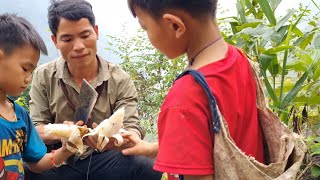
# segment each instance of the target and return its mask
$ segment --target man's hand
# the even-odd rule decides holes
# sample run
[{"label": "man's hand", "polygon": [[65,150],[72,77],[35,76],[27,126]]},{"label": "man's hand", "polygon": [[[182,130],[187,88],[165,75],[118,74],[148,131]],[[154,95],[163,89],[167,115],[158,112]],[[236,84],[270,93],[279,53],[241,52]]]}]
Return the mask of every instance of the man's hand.
[{"label": "man's hand", "polygon": [[[103,152],[107,150],[111,150],[113,149],[120,150],[128,148],[133,146],[133,143],[130,141],[124,138],[124,141],[122,145],[120,146],[115,146],[117,140],[115,138],[111,137],[109,137],[109,141],[105,146],[100,152]],[[95,136],[88,136],[84,138],[84,143],[90,147],[90,148],[95,149],[97,150],[99,146],[97,143],[98,143],[98,135],[93,135]],[[128,131],[128,135],[129,134],[136,137],[140,139],[139,135],[136,132],[132,131]],[[99,124],[94,123],[92,124],[92,128],[98,127],[96,126]]]},{"label": "man's hand", "polygon": [[63,124],[70,125],[74,125],[87,127],[88,126],[84,125],[84,121],[80,121],[82,120],[79,121],[75,123],[72,121],[64,121]]}]

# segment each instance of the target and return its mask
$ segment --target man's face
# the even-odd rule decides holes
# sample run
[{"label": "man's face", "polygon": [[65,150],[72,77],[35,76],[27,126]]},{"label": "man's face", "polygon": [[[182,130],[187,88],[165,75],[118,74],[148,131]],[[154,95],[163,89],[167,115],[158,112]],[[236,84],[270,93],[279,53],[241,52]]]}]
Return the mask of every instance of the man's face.
[{"label": "man's face", "polygon": [[72,21],[62,18],[61,19],[57,30],[56,37],[52,36],[52,40],[53,40],[56,46],[60,51],[63,57],[67,62],[69,66],[80,67],[86,66],[96,60],[97,47],[98,31],[98,26],[93,27],[87,18],[83,18],[77,21]]}]

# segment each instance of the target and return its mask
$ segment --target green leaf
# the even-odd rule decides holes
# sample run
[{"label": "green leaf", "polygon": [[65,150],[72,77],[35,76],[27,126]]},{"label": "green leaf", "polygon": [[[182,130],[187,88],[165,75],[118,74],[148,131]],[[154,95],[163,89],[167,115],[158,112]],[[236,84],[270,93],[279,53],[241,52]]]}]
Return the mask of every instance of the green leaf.
[{"label": "green leaf", "polygon": [[311,0],[316,7],[320,10],[320,8],[317,3],[313,0]]},{"label": "green leaf", "polygon": [[277,55],[267,54],[261,54],[259,57],[259,62],[261,65],[262,70],[266,71],[270,65],[271,63],[276,57],[275,56]]},{"label": "green leaf", "polygon": [[275,26],[277,22],[276,23],[276,18],[275,18],[273,10],[271,8],[268,0],[259,0],[260,7],[261,7],[263,11],[270,23],[270,24]]},{"label": "green leaf", "polygon": [[315,155],[320,154],[320,147],[314,147],[312,148],[311,149],[311,153],[312,151],[311,155]]},{"label": "green leaf", "polygon": [[320,103],[320,96],[316,96],[308,97],[303,96],[299,97],[296,97],[293,102],[298,103],[312,105],[319,105]]},{"label": "green leaf", "polygon": [[267,27],[264,25],[260,24],[258,27],[254,28],[250,27],[246,28],[239,32],[241,34],[248,34],[248,35],[256,37],[269,36],[274,32],[272,28],[268,27]]},{"label": "green leaf", "polygon": [[292,29],[292,32],[296,35],[302,37],[304,36],[304,33],[298,28],[296,27]]},{"label": "green leaf", "polygon": [[305,50],[308,45],[311,44],[312,41],[315,34],[315,32],[312,33],[308,36],[301,42],[300,47],[302,50]]},{"label": "green leaf", "polygon": [[320,35],[318,35],[314,40],[314,44],[315,48],[320,49]]},{"label": "green leaf", "polygon": [[289,19],[293,16],[296,11],[296,10],[293,9],[289,11],[287,15],[280,20],[275,27],[275,31],[278,31],[284,24],[288,22]]},{"label": "green leaf", "polygon": [[242,3],[238,0],[236,4],[237,10],[239,15],[242,22],[243,23],[247,23],[246,16],[245,15],[245,11]]},{"label": "green leaf", "polygon": [[320,175],[320,167],[316,165],[313,165],[311,168],[311,173],[313,177],[319,177]]},{"label": "green leaf", "polygon": [[276,59],[272,61],[270,67],[268,69],[271,75],[275,78],[278,74],[280,70],[280,67],[277,59]]},{"label": "green leaf", "polygon": [[269,0],[270,4],[271,7],[274,12],[278,6],[281,2],[283,0]]},{"label": "green leaf", "polygon": [[313,131],[318,131],[320,128],[320,123],[318,123],[313,127],[312,128]]},{"label": "green leaf", "polygon": [[237,26],[239,26],[239,23],[237,22],[230,22],[231,27],[233,34],[237,34],[238,33]]},{"label": "green leaf", "polygon": [[320,137],[317,137],[312,140],[315,142],[316,142],[320,143]]},{"label": "green leaf", "polygon": [[241,31],[241,30],[249,27],[254,28],[256,28],[259,24],[260,26],[261,22],[251,22],[253,23],[248,23],[242,24],[242,25],[237,27],[237,31]]},{"label": "green leaf", "polygon": [[320,76],[320,68],[316,68],[316,69],[312,78],[314,80],[318,80]]},{"label": "green leaf", "polygon": [[294,46],[284,45],[285,46],[280,46],[268,49],[265,53],[268,54],[275,54],[282,51],[288,50],[294,48]]},{"label": "green leaf", "polygon": [[269,82],[267,78],[263,78],[265,79],[263,80],[266,87],[268,93],[272,100],[273,100],[274,106],[278,107],[279,102],[278,98],[275,93]]},{"label": "green leaf", "polygon": [[297,94],[300,90],[304,83],[307,78],[310,71],[310,68],[309,70],[305,72],[302,76],[296,83],[290,92],[286,95],[281,104],[281,106],[283,109],[287,107],[295,98]]},{"label": "green leaf", "polygon": [[298,72],[301,71],[303,72],[307,70],[309,66],[305,61],[301,59],[302,60],[298,60],[292,63],[291,63],[286,66],[289,70],[290,69],[294,70]]}]

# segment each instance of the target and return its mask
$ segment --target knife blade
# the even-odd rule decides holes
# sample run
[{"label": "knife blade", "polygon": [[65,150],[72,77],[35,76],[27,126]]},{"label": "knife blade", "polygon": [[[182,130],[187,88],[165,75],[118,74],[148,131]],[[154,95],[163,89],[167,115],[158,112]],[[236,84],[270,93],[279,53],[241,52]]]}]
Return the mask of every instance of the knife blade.
[{"label": "knife blade", "polygon": [[74,118],[74,122],[76,122],[80,120],[84,121],[84,124],[86,124],[90,127],[92,125],[87,124],[91,113],[96,102],[98,97],[98,94],[94,88],[84,79],[83,78],[82,84],[80,89],[80,93],[78,97],[78,103],[76,107]]}]

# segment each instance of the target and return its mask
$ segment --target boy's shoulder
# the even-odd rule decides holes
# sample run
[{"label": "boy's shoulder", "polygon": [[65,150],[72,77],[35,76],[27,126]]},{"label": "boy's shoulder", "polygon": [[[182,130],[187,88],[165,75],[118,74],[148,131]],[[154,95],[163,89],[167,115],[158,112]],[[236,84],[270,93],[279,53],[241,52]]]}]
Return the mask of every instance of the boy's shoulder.
[{"label": "boy's shoulder", "polygon": [[29,122],[30,117],[26,109],[19,104],[17,102],[13,101],[16,115],[18,119],[21,119],[26,122],[27,125]]}]

